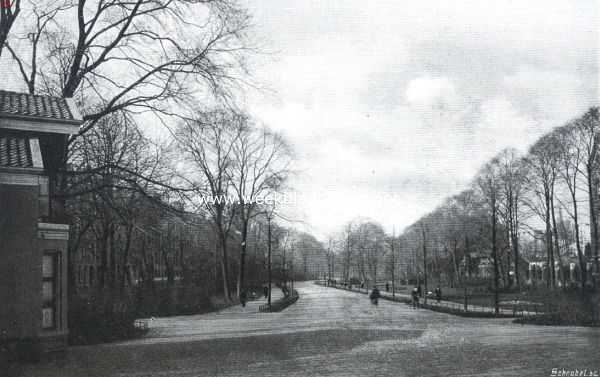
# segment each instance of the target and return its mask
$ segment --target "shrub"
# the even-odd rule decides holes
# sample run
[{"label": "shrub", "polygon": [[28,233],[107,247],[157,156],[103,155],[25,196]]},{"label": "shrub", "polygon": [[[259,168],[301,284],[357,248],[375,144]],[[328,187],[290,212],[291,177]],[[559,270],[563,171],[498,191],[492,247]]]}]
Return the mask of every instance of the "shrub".
[{"label": "shrub", "polygon": [[135,328],[134,322],[136,317],[133,302],[128,296],[114,298],[106,294],[96,294],[88,297],[72,297],[69,306],[69,344],[91,344],[131,338],[139,334],[139,330]]}]

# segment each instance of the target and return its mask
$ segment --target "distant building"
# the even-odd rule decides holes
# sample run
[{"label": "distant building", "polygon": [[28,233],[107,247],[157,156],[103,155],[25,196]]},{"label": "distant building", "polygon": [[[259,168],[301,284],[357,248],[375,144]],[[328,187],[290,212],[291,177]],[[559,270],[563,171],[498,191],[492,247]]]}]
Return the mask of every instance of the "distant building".
[{"label": "distant building", "polygon": [[60,203],[53,200],[52,191],[60,170],[64,168],[64,155],[68,136],[77,132],[82,119],[70,100],[58,98],[0,91],[0,303],[0,342],[10,346],[28,344],[48,351],[65,347],[67,331],[67,247],[69,228],[64,221],[63,209]]},{"label": "distant building", "polygon": [[461,260],[459,264],[459,275],[469,278],[486,278],[492,276],[493,272],[493,263],[491,259],[487,253],[479,252],[470,252],[464,256]]}]

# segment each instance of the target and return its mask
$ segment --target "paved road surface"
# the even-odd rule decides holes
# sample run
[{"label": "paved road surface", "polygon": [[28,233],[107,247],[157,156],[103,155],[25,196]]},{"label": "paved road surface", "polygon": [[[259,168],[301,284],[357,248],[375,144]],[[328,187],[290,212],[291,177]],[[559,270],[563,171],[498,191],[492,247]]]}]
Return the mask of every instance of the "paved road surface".
[{"label": "paved road surface", "polygon": [[217,313],[204,315],[161,318],[151,322],[149,335],[142,339],[114,344],[71,348],[63,364],[48,364],[29,366],[11,374],[27,376],[456,376],[550,376],[552,368],[600,369],[600,329],[568,327],[545,327],[516,325],[505,319],[475,319],[458,317],[421,309],[415,310],[404,304],[381,301],[379,306],[372,306],[365,295],[305,283],[297,285],[301,300],[281,313],[258,313],[232,309]]}]

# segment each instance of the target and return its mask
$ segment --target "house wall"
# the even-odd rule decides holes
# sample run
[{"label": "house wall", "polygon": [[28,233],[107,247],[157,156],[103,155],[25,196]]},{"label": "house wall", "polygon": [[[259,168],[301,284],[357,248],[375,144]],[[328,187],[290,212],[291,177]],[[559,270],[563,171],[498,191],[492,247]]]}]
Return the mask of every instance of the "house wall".
[{"label": "house wall", "polygon": [[37,244],[37,223],[39,211],[39,203],[38,199],[39,187],[31,185],[0,185],[0,303],[0,339],[27,338],[36,336],[40,330],[41,304],[41,267],[42,262]]},{"label": "house wall", "polygon": [[[40,260],[45,252],[55,253],[58,257],[58,263],[57,268],[58,276],[57,283],[55,287],[56,296],[55,327],[51,329],[44,329],[40,328],[38,336],[41,341],[43,350],[48,351],[56,350],[64,348],[67,342],[66,336],[68,332],[67,313],[67,250],[69,233],[68,232],[68,225],[43,223],[37,223],[38,249]],[[41,318],[41,306],[37,308],[39,314],[37,318]]]}]

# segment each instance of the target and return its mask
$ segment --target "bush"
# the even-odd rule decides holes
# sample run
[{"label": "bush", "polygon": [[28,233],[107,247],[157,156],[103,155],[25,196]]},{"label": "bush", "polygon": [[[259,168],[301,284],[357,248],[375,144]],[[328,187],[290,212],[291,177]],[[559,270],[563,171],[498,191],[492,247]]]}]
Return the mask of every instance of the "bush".
[{"label": "bush", "polygon": [[139,330],[135,327],[134,322],[136,318],[133,302],[128,296],[123,297],[113,298],[106,294],[96,294],[86,298],[80,297],[75,297],[71,298],[69,306],[69,344],[93,344],[131,338],[139,335]]},{"label": "bush", "polygon": [[227,302],[223,298],[219,299],[215,297],[209,296],[206,288],[191,284],[187,285],[171,285],[157,282],[153,288],[150,286],[141,286],[136,288],[136,302],[135,311],[138,317],[187,315],[204,313],[227,306]]},{"label": "bush", "polygon": [[69,307],[69,344],[93,344],[137,337],[144,333],[148,329],[141,329],[135,326],[135,320],[139,318],[146,318],[154,316],[165,316],[199,314],[221,309],[232,304],[222,297],[208,296],[206,287],[200,287],[192,284],[186,285],[170,285],[165,282],[157,282],[152,286],[138,286],[133,289],[110,293],[108,290],[96,292],[86,297],[75,296],[70,298]]},{"label": "bush", "polygon": [[600,326],[600,297],[597,295],[588,294],[583,299],[580,292],[563,292],[559,293],[550,291],[544,291],[536,298],[544,304],[541,309],[543,313],[538,315],[527,318],[522,318],[514,321],[518,323],[527,323],[543,325],[566,325],[589,326]]}]

